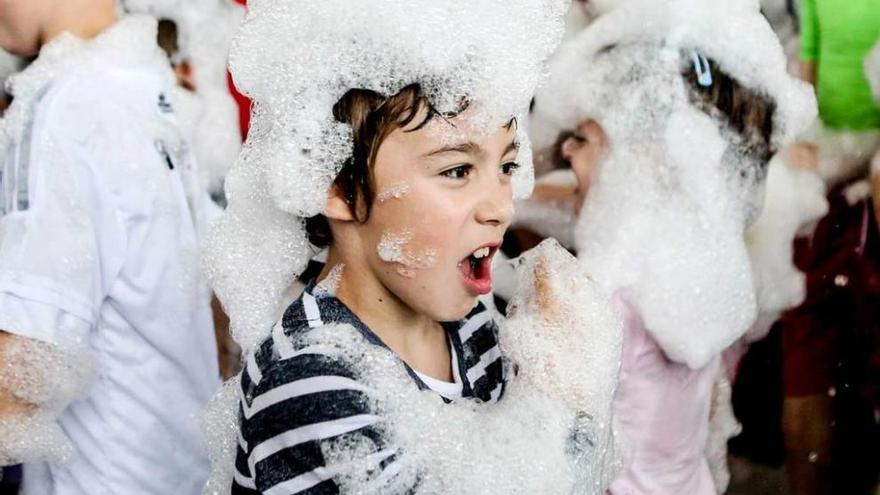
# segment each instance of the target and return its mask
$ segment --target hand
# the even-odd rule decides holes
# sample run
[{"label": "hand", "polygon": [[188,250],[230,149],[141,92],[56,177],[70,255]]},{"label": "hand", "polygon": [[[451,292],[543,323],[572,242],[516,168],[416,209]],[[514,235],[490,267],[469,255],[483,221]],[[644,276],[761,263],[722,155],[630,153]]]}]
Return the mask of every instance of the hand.
[{"label": "hand", "polygon": [[517,364],[519,371],[517,379],[567,404],[573,410],[584,410],[587,406],[587,395],[582,387],[588,381],[578,376],[586,355],[585,349],[591,344],[582,331],[589,326],[579,313],[579,302],[589,307],[589,301],[581,301],[577,296],[578,286],[587,283],[587,277],[578,267],[578,261],[553,240],[549,238],[519,258],[520,285],[509,307],[508,317],[502,329],[501,339],[505,354]]}]

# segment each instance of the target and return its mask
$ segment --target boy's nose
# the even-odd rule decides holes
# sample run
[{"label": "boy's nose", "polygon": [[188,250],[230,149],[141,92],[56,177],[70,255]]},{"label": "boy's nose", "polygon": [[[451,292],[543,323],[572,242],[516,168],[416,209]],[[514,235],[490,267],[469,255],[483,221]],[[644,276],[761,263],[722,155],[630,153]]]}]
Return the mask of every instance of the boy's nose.
[{"label": "boy's nose", "polygon": [[476,218],[479,223],[488,225],[505,227],[511,223],[514,208],[509,188],[504,194],[496,194],[495,197],[487,198],[478,206],[476,213]]}]

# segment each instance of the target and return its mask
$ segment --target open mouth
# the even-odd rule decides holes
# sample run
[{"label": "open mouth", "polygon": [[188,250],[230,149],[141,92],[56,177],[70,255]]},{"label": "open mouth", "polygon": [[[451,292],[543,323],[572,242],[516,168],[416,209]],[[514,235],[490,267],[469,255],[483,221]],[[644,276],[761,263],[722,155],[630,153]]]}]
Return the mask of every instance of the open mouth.
[{"label": "open mouth", "polygon": [[498,248],[498,243],[493,243],[479,248],[474,251],[468,256],[459,262],[458,266],[465,285],[470,291],[476,295],[488,294],[492,288],[491,263],[492,259]]}]

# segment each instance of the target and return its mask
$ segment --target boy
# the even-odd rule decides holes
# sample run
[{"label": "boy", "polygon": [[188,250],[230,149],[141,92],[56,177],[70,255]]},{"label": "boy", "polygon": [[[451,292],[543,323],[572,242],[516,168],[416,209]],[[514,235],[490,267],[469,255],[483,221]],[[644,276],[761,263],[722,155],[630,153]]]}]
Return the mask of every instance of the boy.
[{"label": "boy", "polygon": [[[26,463],[25,494],[148,493],[198,493],[207,473],[207,461],[200,447],[196,415],[219,384],[208,292],[198,271],[198,255],[204,220],[193,168],[175,124],[169,95],[174,82],[156,42],[156,22],[145,17],[117,20],[115,0],[3,0],[0,24],[0,47],[24,56],[41,53],[32,66],[12,80],[13,103],[3,120],[2,231],[0,248],[0,349],[6,365],[0,403],[3,425],[33,424],[58,412],[57,422],[72,444],[68,463]],[[61,448],[56,442],[39,451],[42,430],[23,430],[20,438],[2,438],[2,450],[27,447],[31,461]],[[96,378],[93,383],[70,382],[87,355],[95,362]],[[76,401],[68,390],[58,390],[57,384],[85,390]],[[19,386],[21,377],[41,378]],[[59,370],[50,376],[40,376],[44,369]]]},{"label": "boy", "polygon": [[[576,412],[598,407],[595,418],[610,404],[585,391],[581,373],[549,359],[544,368],[524,359],[516,382],[501,350],[533,350],[500,343],[493,316],[475,301],[493,288],[490,264],[511,218],[514,192],[528,188],[530,161],[518,122],[527,108],[539,67],[561,31],[562,2],[505,1],[455,2],[333,2],[301,1],[294,10],[273,3],[253,3],[233,46],[231,63],[236,82],[255,102],[251,133],[242,158],[228,177],[229,207],[207,251],[215,285],[246,355],[244,370],[229,390],[239,425],[234,457],[218,468],[233,472],[209,488],[244,493],[399,493],[417,489],[431,492],[470,493],[502,488],[524,480],[513,492],[568,491],[579,477],[590,477],[590,491],[601,490],[602,476],[570,467],[586,450]],[[273,305],[313,253],[309,246],[328,247],[326,266],[276,323]],[[562,349],[584,349],[587,339],[569,341],[571,321],[560,316],[557,330]],[[550,397],[542,402],[517,393],[516,383],[527,383]],[[504,458],[517,459],[496,471],[497,457],[477,454],[489,444]],[[522,416],[501,415],[512,396],[520,398]],[[606,437],[588,435],[596,441],[594,459],[603,459]],[[540,450],[514,449],[523,438],[532,438]],[[449,467],[471,458],[481,464],[465,471]],[[535,427],[498,429],[529,417]],[[563,317],[578,312],[559,303]],[[375,374],[376,362],[390,366]],[[473,403],[485,403],[483,416]],[[547,415],[531,414],[546,406]]]}]

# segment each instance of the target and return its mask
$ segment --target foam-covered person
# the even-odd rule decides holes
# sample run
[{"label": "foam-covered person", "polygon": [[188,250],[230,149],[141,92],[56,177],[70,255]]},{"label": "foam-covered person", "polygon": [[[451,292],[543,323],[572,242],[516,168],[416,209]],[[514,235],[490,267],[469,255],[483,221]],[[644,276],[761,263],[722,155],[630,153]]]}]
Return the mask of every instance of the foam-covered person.
[{"label": "foam-covered person", "polygon": [[[232,47],[231,68],[237,85],[255,101],[252,128],[241,159],[227,178],[229,205],[207,249],[214,287],[231,317],[233,332],[244,351],[245,365],[209,413],[209,423],[218,434],[217,473],[209,488],[240,493],[605,493],[613,456],[608,415],[619,353],[620,326],[608,302],[588,281],[570,255],[548,243],[521,261],[522,286],[502,327],[477,298],[492,291],[491,261],[510,222],[514,197],[529,193],[532,157],[521,125],[544,61],[561,35],[565,1],[371,1],[359,3],[309,0],[292,9],[270,2],[253,2]],[[319,249],[326,249],[326,264],[300,295],[277,316],[283,293]]]},{"label": "foam-covered person", "polygon": [[[561,144],[562,157],[571,163],[580,188],[590,185],[573,230],[573,246],[593,279],[613,294],[626,320],[622,364],[613,414],[624,444],[624,471],[609,487],[612,494],[712,494],[724,491],[727,483],[724,446],[736,427],[731,411],[722,410],[730,386],[726,385],[721,353],[754,325],[760,306],[745,231],[760,213],[768,162],[773,151],[808,124],[815,112],[815,101],[806,86],[787,75],[782,49],[755,2],[700,2],[681,0],[661,3],[631,0],[600,16],[582,34],[565,44],[553,58],[551,82],[535,97],[536,120],[545,127],[534,132],[550,136],[573,132]],[[601,139],[583,140],[597,124],[604,135]],[[588,175],[577,171],[595,167]],[[652,18],[648,26],[638,19]]]},{"label": "foam-covered person", "polygon": [[210,293],[198,265],[205,220],[197,185],[197,172],[176,124],[171,92],[175,82],[165,57],[156,44],[156,21],[146,17],[117,17],[115,0],[6,0],[0,3],[0,46],[13,53],[38,58],[8,83],[14,100],[0,123],[1,176],[0,187],[0,363],[0,458],[4,462],[24,461],[25,494],[168,493],[197,494],[207,478],[209,465],[198,429],[198,414],[220,385],[210,308]]}]

